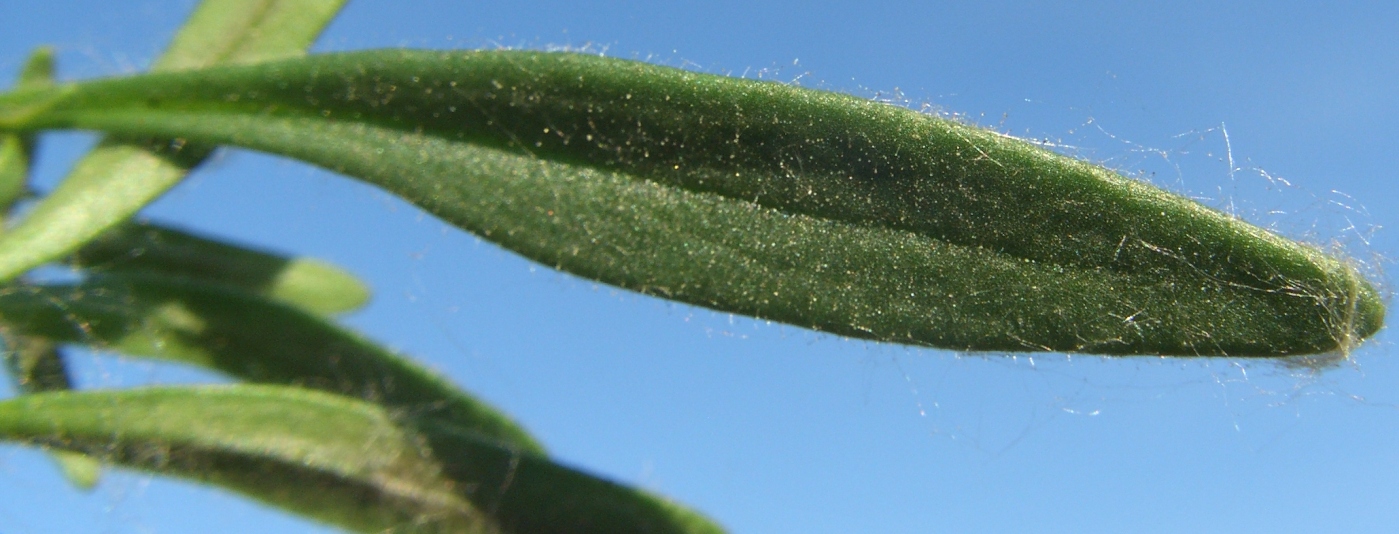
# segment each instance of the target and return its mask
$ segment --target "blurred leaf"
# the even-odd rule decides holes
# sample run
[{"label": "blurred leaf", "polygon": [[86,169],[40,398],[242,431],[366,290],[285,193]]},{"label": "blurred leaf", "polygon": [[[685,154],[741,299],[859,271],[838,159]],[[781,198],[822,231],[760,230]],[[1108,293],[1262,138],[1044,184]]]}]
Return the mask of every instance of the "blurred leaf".
[{"label": "blurred leaf", "polygon": [[413,526],[422,519],[439,521],[444,531],[489,532],[487,519],[467,501],[453,493],[453,484],[444,478],[430,454],[379,408],[345,398],[295,388],[239,387],[151,388],[114,392],[75,392],[32,395],[0,403],[0,432],[6,439],[99,455],[109,462],[224,486],[271,504],[358,531],[374,532],[399,526]]},{"label": "blurred leaf", "polygon": [[179,180],[210,152],[206,149],[175,144],[116,142],[109,139],[101,143],[77,163],[57,189],[44,198],[9,232],[0,237],[0,280],[10,279],[40,265],[57,259],[127,218]]},{"label": "blurred leaf", "polygon": [[[4,219],[5,214],[26,192],[33,152],[33,138],[27,135],[0,134],[0,220]],[[16,89],[29,89],[45,87],[53,84],[54,67],[53,50],[47,47],[40,47],[33,52],[22,68],[16,84]],[[0,224],[0,232],[4,231],[3,224]]]},{"label": "blurred leaf", "polygon": [[[10,334],[0,325],[0,337],[4,338],[4,360],[19,393],[27,393],[71,389],[71,383],[58,347],[46,340]],[[0,232],[3,232],[7,213],[26,193],[34,151],[34,139],[29,135],[0,134]],[[92,489],[100,479],[101,467],[99,461],[81,454],[65,451],[55,451],[50,455],[68,480],[80,489]],[[52,48],[42,47],[33,52],[21,70],[16,86],[21,89],[44,87],[53,85],[54,61]]]},{"label": "blurred leaf", "polygon": [[51,47],[44,46],[38,48],[33,51],[22,67],[17,80],[16,87],[20,89],[46,87],[53,84],[55,68],[54,52]]},{"label": "blurred leaf", "polygon": [[504,415],[449,383],[439,376],[311,313],[224,286],[205,284],[193,279],[148,275],[98,276],[74,286],[18,286],[0,293],[0,322],[18,334],[202,366],[248,381],[293,385],[325,390],[380,403],[406,416],[439,419],[528,452],[542,453],[542,448],[528,433]]},{"label": "blurred leaf", "polygon": [[708,533],[721,531],[703,517],[655,497],[544,460],[441,428],[404,426],[385,408],[352,399],[303,389],[268,386],[149,388],[116,392],[72,392],[31,395],[0,403],[0,438],[100,455],[113,463],[223,486],[267,503],[356,531],[556,533]]},{"label": "blurred leaf", "polygon": [[[143,137],[104,140],[73,168],[69,175],[10,232],[0,236],[0,281],[9,280],[35,267],[60,258],[129,217],[177,183],[211,151],[204,147],[187,147],[183,140],[166,138],[154,140]],[[170,70],[203,67],[221,63],[244,63],[301,55],[342,6],[345,0],[204,0],[163,56],[155,61],[154,70]]]},{"label": "blurred leaf", "polygon": [[348,0],[205,0],[197,8],[175,37],[168,49],[152,66],[152,71],[166,71],[204,67],[219,64],[245,64],[303,55],[323,29],[336,15]]},{"label": "blurred leaf", "polygon": [[30,393],[72,389],[72,384],[55,343],[48,340],[14,335],[8,328],[0,329],[5,346],[4,357],[7,368],[14,379],[17,387],[26,393]]},{"label": "blurred leaf", "polygon": [[371,296],[368,287],[353,275],[333,265],[310,258],[292,258],[242,247],[168,227],[142,222],[129,222],[116,227],[80,248],[68,261],[75,266],[94,271],[114,273],[144,272],[195,279],[234,286],[320,314],[332,314],[352,311],[363,306]]},{"label": "blurred leaf", "polygon": [[79,489],[88,490],[94,488],[101,479],[102,465],[98,459],[81,452],[54,450],[50,454],[67,481]]},{"label": "blurred leaf", "polygon": [[1383,325],[1384,306],[1377,292],[1353,267],[1310,246],[1288,240],[1179,196],[1004,135],[883,103],[774,83],[721,77],[590,55],[517,51],[428,51],[388,50],[325,55],[279,62],[96,81],[0,98],[0,124],[22,129],[85,128],[126,134],[179,137],[207,145],[232,144],[300,159],[380,185],[454,224],[550,266],[623,287],[690,303],[858,337],[963,350],[1084,352],[1110,354],[1276,356],[1348,350]]},{"label": "blurred leaf", "polygon": [[[30,151],[20,134],[4,133],[0,135],[0,210],[6,210],[22,197],[26,190],[27,185],[30,157]],[[0,225],[0,233],[5,229]]]},{"label": "blurred leaf", "polygon": [[[0,337],[3,337],[5,363],[20,392],[27,394],[71,389],[71,382],[56,344],[42,339],[15,335],[0,327]],[[68,480],[80,489],[89,489],[96,485],[100,477],[100,463],[95,459],[82,454],[68,451],[53,451],[52,456]]]}]

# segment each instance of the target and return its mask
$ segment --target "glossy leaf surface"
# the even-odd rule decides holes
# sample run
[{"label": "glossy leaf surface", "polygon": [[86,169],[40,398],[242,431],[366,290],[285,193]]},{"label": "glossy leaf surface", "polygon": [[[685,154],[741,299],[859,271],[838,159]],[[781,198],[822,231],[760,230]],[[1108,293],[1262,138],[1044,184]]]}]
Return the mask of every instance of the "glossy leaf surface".
[{"label": "glossy leaf surface", "polygon": [[550,266],[642,292],[851,336],[964,350],[1046,350],[1117,354],[1276,356],[1346,350],[1381,327],[1384,311],[1377,293],[1351,266],[1314,248],[1285,239],[1174,194],[1000,134],[892,106],[831,93],[584,55],[506,51],[450,52],[391,50],[328,55],[274,63],[98,81],[13,95],[0,102],[0,120],[11,129],[82,128],[132,135],[179,137],[204,145],[232,144],[301,159],[377,184],[472,232]]}]

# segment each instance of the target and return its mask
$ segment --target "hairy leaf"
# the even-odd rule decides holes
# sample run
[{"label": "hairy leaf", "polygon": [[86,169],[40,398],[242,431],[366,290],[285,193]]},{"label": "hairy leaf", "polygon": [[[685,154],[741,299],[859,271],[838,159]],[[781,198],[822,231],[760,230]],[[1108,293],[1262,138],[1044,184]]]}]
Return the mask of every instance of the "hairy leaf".
[{"label": "hairy leaf", "polygon": [[297,388],[265,386],[149,388],[116,392],[73,392],[38,394],[0,402],[0,438],[99,455],[114,463],[219,485],[274,505],[358,532],[583,533],[709,533],[720,530],[703,517],[651,496],[524,453],[435,426],[406,426],[382,407],[349,398]]},{"label": "hairy leaf", "polygon": [[1374,288],[1348,264],[1177,195],[1004,135],[881,103],[773,83],[706,75],[629,61],[566,53],[389,50],[327,55],[272,63],[95,81],[44,91],[21,92],[0,100],[0,125],[15,129],[76,128],[180,138],[205,145],[231,144],[298,158],[378,185],[459,226],[550,266],[637,291],[851,336],[964,350],[1046,350],[1117,354],[1277,356],[1349,349],[1382,325],[1384,309]]},{"label": "hairy leaf", "polygon": [[542,453],[542,448],[526,431],[497,411],[416,364],[308,312],[228,287],[178,277],[125,275],[94,277],[74,286],[18,286],[0,292],[0,323],[16,334],[204,366],[249,381],[292,385],[325,390],[381,403],[406,417],[438,419],[528,452]]},{"label": "hairy leaf", "polygon": [[[210,152],[207,148],[187,146],[183,140],[142,136],[134,139],[106,139],[78,163],[60,185],[32,210],[14,230],[0,237],[0,281],[9,280],[37,266],[56,260],[126,219],[177,183]],[[154,67],[158,70],[174,70],[232,63],[245,63],[300,55],[335,15],[346,0],[204,0]]]},{"label": "hairy leaf", "polygon": [[100,273],[156,273],[169,276],[185,277],[234,286],[321,314],[333,314],[359,309],[369,300],[369,288],[353,275],[333,265],[310,258],[293,258],[245,248],[172,228],[144,222],[128,222],[113,229],[83,246],[68,260],[72,265]]},{"label": "hairy leaf", "polygon": [[[183,143],[156,143],[153,151],[141,150],[142,143],[105,142],[77,166],[56,195],[44,202],[16,229],[18,235],[0,237],[0,266],[8,260],[9,272],[0,272],[0,279],[10,279],[35,266],[54,259],[125,218],[179,180],[207,151],[193,149],[177,154]],[[249,62],[301,54],[342,5],[345,0],[208,0],[202,3],[155,68],[160,69],[196,67],[223,62]],[[328,313],[360,306],[368,294],[352,277],[330,275],[342,273],[330,266],[299,261],[289,264],[267,289],[286,299],[295,300]],[[0,136],[0,209],[6,210],[26,192],[33,141],[26,136]],[[11,334],[7,339],[22,362],[64,378],[63,383],[47,389],[67,388],[66,371],[57,348],[37,349],[48,342]],[[75,453],[59,452],[54,455],[67,478],[81,488],[96,484],[101,470],[95,461]],[[19,88],[51,85],[55,66],[51,49],[41,48],[28,60],[19,78]],[[33,375],[17,374],[22,392],[34,391]],[[225,246],[223,258],[205,258],[205,262],[225,259],[236,250]]]}]

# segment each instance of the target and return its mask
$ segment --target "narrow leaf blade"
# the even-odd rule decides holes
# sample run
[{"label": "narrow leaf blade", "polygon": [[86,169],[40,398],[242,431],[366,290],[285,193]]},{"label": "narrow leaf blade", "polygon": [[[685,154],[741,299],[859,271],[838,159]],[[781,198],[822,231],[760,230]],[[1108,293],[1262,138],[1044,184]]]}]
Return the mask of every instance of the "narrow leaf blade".
[{"label": "narrow leaf blade", "polygon": [[207,0],[200,4],[173,40],[168,50],[152,65],[152,70],[161,71],[197,68],[220,64],[253,63],[302,55],[348,0]]},{"label": "narrow leaf blade", "polygon": [[[58,347],[46,340],[11,334],[0,325],[0,337],[3,337],[6,364],[20,394],[71,389],[72,384]],[[8,210],[28,192],[28,183],[34,151],[34,139],[30,136],[0,134],[0,216],[0,232],[8,218]],[[91,489],[99,482],[101,474],[101,465],[96,459],[75,452],[55,451],[50,455],[68,481],[80,489]],[[52,86],[54,76],[54,57],[52,48],[42,47],[31,54],[20,72],[16,86],[21,89]]]},{"label": "narrow leaf blade", "polygon": [[98,276],[76,286],[23,286],[0,293],[0,321],[15,333],[145,357],[159,358],[203,366],[247,381],[303,386],[371,400],[413,417],[440,419],[527,452],[542,453],[542,447],[523,429],[506,416],[415,363],[308,312],[227,287],[200,283],[196,280],[156,276]]},{"label": "narrow leaf blade", "polygon": [[76,164],[58,188],[47,196],[12,230],[0,237],[0,280],[13,278],[32,268],[57,259],[125,219],[178,181],[207,154],[208,150],[169,144],[143,144],[106,140]]},{"label": "narrow leaf blade", "polygon": [[[27,191],[30,168],[34,150],[32,137],[12,134],[0,134],[0,219],[5,219],[4,215]],[[53,84],[54,68],[53,49],[46,47],[41,47],[32,53],[21,70],[16,85],[16,89],[29,89],[47,87]],[[0,233],[5,229],[0,226]]]},{"label": "narrow leaf blade", "polygon": [[[5,328],[0,328],[0,338],[3,338],[5,364],[19,391],[24,394],[29,394],[72,389],[72,383],[58,347],[49,340],[18,335]],[[97,459],[78,453],[63,451],[57,451],[52,454],[52,458],[62,471],[66,479],[80,489],[92,489],[100,479],[101,467]]]},{"label": "narrow leaf blade", "polygon": [[344,313],[361,308],[371,298],[367,285],[351,274],[330,264],[310,258],[294,258],[251,249],[173,228],[145,222],[128,222],[115,228],[79,249],[69,260],[72,265],[100,273],[150,273],[189,278],[232,286],[322,314]]},{"label": "narrow leaf blade", "polygon": [[[210,152],[208,148],[188,147],[180,140],[138,138],[133,140],[106,140],[76,165],[70,175],[11,232],[0,237],[0,280],[10,280],[28,270],[71,253],[79,246],[129,217],[175,185]],[[205,0],[165,54],[155,62],[157,70],[203,67],[221,63],[240,63],[301,55],[345,2],[341,0]]]},{"label": "narrow leaf blade", "polygon": [[717,533],[721,530],[703,517],[657,498],[517,451],[507,449],[441,428],[404,426],[380,406],[338,396],[296,388],[261,386],[151,388],[114,392],[74,392],[41,394],[0,402],[0,438],[103,455],[113,463],[224,486],[270,504],[356,531],[563,533]]},{"label": "narrow leaf blade", "polygon": [[[442,52],[389,50],[326,55],[275,63],[92,82],[49,93],[49,107],[11,125],[19,128],[79,127],[137,135],[181,136],[207,144],[231,144],[298,158],[378,185],[457,225],[547,265],[644,293],[852,336],[965,350],[1018,351],[1050,350],[1112,354],[1278,356],[1348,350],[1382,326],[1385,308],[1377,292],[1352,265],[1176,195],[1003,135],[885,104],[778,84],[699,74],[634,62],[574,54],[503,51]],[[18,94],[14,104],[22,108],[46,97]]]},{"label": "narrow leaf blade", "polygon": [[6,439],[102,456],[110,463],[221,485],[273,505],[361,532],[372,532],[414,524],[421,516],[463,532],[492,532],[488,521],[466,501],[454,495],[430,458],[384,413],[367,404],[296,388],[235,387],[158,388],[108,392],[74,392],[31,395],[0,403],[0,432]]},{"label": "narrow leaf blade", "polygon": [[0,133],[0,210],[6,211],[23,196],[27,187],[30,163],[30,152],[22,135],[9,133]]}]

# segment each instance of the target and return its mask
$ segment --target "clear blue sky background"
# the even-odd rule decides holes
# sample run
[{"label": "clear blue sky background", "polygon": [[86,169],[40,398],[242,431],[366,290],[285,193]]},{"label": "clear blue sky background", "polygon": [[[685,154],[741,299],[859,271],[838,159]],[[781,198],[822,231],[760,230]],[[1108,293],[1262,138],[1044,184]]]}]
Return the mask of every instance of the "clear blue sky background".
[{"label": "clear blue sky background", "polygon": [[[328,258],[367,278],[377,290],[373,305],[346,322],[421,359],[515,416],[567,463],[672,496],[709,514],[738,533],[1109,532],[1392,532],[1399,523],[1399,366],[1388,330],[1333,369],[1320,373],[1264,362],[1038,355],[974,355],[864,343],[664,302],[552,272],[436,221],[388,195],[311,167],[245,152],[230,152],[146,211],[147,216],[263,246]],[[1328,246],[1335,243],[1379,272],[1399,253],[1394,146],[1399,136],[1399,3],[1218,2],[857,2],[489,2],[354,0],[316,48],[323,51],[399,46],[438,48],[566,46],[708,72],[761,77],[925,106],[1013,134],[1041,139],[1302,239]],[[0,448],[0,532],[308,532],[320,528],[221,492],[137,474],[114,473],[88,495],[67,487],[45,457],[23,448]],[[158,53],[194,4],[189,0],[16,0],[0,3],[0,72],[13,72],[36,44],[56,45],[67,79],[140,71]],[[117,386],[208,378],[198,373],[107,357],[74,359],[84,386]],[[48,188],[92,139],[81,135],[46,136],[39,183]]]}]

